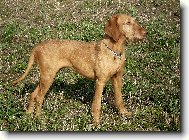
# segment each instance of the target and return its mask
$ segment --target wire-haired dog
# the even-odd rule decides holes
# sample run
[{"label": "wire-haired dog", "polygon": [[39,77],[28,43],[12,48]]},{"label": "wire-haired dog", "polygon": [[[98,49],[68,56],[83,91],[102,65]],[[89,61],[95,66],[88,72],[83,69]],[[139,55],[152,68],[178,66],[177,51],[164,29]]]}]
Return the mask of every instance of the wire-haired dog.
[{"label": "wire-haired dog", "polygon": [[113,84],[115,95],[115,105],[117,108],[119,113],[123,115],[131,115],[132,113],[127,111],[124,105],[121,92],[122,82],[122,75],[124,70],[125,60],[125,49],[123,46],[125,40],[127,39],[131,40],[135,39],[143,39],[145,35],[146,30],[140,26],[138,24],[133,18],[127,15],[123,14],[118,15],[113,15],[111,19],[107,23],[105,26],[105,37],[101,40],[97,42],[85,42],[73,40],[48,40],[36,45],[31,54],[29,61],[28,66],[24,74],[17,80],[12,83],[15,84],[24,79],[29,72],[34,62],[35,62],[39,65],[40,75],[40,80],[38,85],[32,94],[30,100],[28,108],[27,113],[33,113],[34,101],[35,99],[36,103],[36,115],[40,115],[41,109],[45,94],[46,94],[52,84],[57,72],[62,68],[66,67],[72,69],[85,76],[91,79],[96,79],[95,93],[92,104],[92,114],[94,123],[96,126],[99,122],[100,118],[101,100],[103,89],[107,81],[111,79]]}]

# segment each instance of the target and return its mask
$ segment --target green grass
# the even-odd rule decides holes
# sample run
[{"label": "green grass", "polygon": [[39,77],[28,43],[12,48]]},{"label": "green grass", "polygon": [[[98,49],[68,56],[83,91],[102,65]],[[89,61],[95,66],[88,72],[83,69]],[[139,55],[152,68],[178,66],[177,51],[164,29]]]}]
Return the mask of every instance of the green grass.
[{"label": "green grass", "polygon": [[[0,80],[1,84],[0,89],[0,130],[13,131],[181,131],[181,123],[180,76],[180,11],[179,2],[171,0],[163,1],[150,1],[142,0],[138,2],[120,2],[110,0],[94,1],[89,2],[85,0],[80,2],[74,1],[53,1],[49,2],[41,1],[34,4],[28,0],[22,1],[13,1],[13,2],[2,0],[0,3],[0,44],[1,66]],[[140,24],[147,29],[148,33],[145,42],[127,42],[125,46],[126,54],[126,59],[125,72],[123,78],[124,84],[122,90],[123,97],[128,110],[134,112],[134,116],[129,118],[119,116],[113,104],[113,92],[111,82],[108,82],[103,94],[101,120],[101,124],[97,129],[91,125],[92,119],[90,112],[92,99],[94,92],[94,81],[86,79],[80,75],[68,69],[61,70],[58,74],[51,88],[46,96],[42,112],[43,113],[40,119],[34,117],[26,114],[25,112],[31,92],[35,89],[39,77],[38,72],[38,68],[35,66],[27,77],[22,83],[15,87],[11,86],[11,82],[20,76],[26,68],[29,56],[34,45],[43,40],[55,38],[58,39],[71,39],[87,41],[95,41],[103,38],[104,33],[103,29],[106,22],[112,15],[119,13],[125,13],[136,17]]]}]

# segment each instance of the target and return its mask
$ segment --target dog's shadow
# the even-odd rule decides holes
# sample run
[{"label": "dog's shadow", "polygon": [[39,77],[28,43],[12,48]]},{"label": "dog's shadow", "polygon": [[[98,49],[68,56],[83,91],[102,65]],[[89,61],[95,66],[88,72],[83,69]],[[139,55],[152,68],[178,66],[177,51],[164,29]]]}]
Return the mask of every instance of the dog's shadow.
[{"label": "dog's shadow", "polygon": [[63,81],[57,80],[56,79],[50,89],[50,91],[57,92],[63,92],[65,98],[70,99],[75,99],[80,101],[85,104],[91,103],[92,101],[95,90],[95,81],[93,80],[89,80],[85,78],[80,78],[74,83],[68,83]]},{"label": "dog's shadow", "polygon": [[[92,101],[95,93],[95,80],[91,80],[84,78],[78,78],[76,82],[72,83],[69,83],[61,79],[55,79],[55,80],[48,91],[46,95],[46,97],[48,96],[50,92],[53,92],[53,94],[59,93],[61,92],[65,98],[66,99],[71,99],[79,101],[83,103],[84,104],[88,104],[91,106]],[[24,84],[24,86],[20,92],[21,92],[22,96],[24,96],[26,92],[32,93],[35,89],[37,85],[38,84],[34,84],[30,83],[31,84]],[[113,105],[112,100],[112,98],[110,102],[109,100],[110,98],[108,97],[109,91],[105,85],[103,92],[103,97],[102,102],[104,102],[108,103],[107,105],[114,108]]]}]

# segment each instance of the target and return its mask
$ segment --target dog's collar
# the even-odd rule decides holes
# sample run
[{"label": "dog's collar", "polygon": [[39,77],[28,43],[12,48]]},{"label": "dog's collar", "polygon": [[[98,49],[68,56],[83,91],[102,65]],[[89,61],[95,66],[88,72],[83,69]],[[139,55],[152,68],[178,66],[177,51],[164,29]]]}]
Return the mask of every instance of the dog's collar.
[{"label": "dog's collar", "polygon": [[108,45],[104,43],[107,48],[113,53],[114,59],[117,57],[121,60],[122,54],[121,52],[117,53],[110,48],[109,46],[108,48]]}]

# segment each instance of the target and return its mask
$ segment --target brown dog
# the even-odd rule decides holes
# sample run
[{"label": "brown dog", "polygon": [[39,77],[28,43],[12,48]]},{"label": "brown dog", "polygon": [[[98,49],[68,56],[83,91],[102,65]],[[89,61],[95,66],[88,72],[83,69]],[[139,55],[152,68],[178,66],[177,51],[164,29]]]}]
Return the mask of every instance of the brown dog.
[{"label": "brown dog", "polygon": [[36,115],[40,115],[43,101],[44,97],[52,83],[57,73],[61,68],[65,67],[70,68],[87,77],[96,80],[95,94],[93,99],[92,106],[92,114],[95,126],[99,123],[100,118],[101,100],[103,89],[107,81],[111,79],[113,84],[115,95],[115,104],[120,114],[125,115],[131,115],[131,112],[128,112],[124,106],[121,92],[122,82],[122,75],[124,70],[125,58],[125,49],[123,48],[123,44],[126,38],[130,40],[137,39],[143,39],[146,32],[146,30],[139,26],[135,20],[131,17],[124,14],[114,15],[107,23],[105,27],[105,37],[101,41],[88,43],[88,42],[77,41],[73,40],[48,40],[41,43],[37,45],[33,50],[30,57],[28,66],[24,74],[17,80],[12,83],[15,84],[24,79],[29,72],[34,62],[34,61],[39,64],[40,76],[40,81],[37,87],[31,95],[31,96],[27,112],[32,113],[33,112],[34,100],[36,101]]}]

